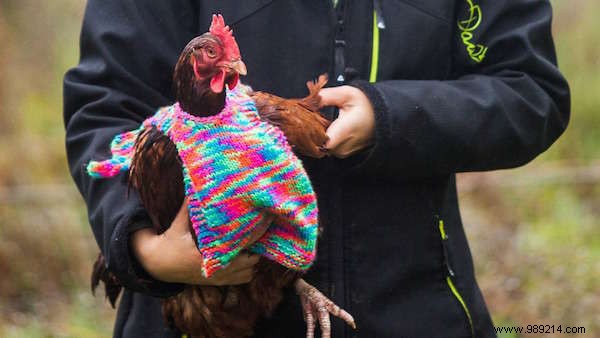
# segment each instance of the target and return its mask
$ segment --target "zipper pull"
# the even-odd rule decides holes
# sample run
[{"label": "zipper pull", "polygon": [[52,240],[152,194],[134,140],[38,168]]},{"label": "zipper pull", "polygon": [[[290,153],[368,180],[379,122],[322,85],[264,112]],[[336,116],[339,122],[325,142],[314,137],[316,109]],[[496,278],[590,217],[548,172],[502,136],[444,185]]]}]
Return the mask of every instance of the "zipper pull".
[{"label": "zipper pull", "polygon": [[335,42],[335,54],[334,54],[336,74],[336,81],[340,84],[344,84],[346,81],[344,72],[345,68],[345,58],[344,51],[346,44],[344,40],[340,40],[336,39]]},{"label": "zipper pull", "polygon": [[378,28],[382,30],[386,28],[386,27],[383,14],[382,0],[374,0],[374,9],[376,17],[377,25]]}]

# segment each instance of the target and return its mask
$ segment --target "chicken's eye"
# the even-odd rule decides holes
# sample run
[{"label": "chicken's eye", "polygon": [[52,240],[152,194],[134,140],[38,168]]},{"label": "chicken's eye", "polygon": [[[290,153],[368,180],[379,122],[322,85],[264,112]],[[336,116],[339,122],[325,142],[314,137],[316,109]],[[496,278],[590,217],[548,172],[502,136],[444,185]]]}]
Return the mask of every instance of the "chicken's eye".
[{"label": "chicken's eye", "polygon": [[218,55],[217,54],[214,48],[210,47],[209,47],[207,48],[206,49],[206,53],[209,58],[214,58]]}]

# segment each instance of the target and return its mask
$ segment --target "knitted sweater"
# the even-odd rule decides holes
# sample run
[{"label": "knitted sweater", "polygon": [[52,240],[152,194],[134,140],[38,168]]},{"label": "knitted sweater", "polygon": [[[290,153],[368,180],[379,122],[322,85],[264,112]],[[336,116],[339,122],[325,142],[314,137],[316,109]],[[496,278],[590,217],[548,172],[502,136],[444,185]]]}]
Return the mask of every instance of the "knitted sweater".
[{"label": "knitted sweater", "polygon": [[[93,161],[88,164],[88,173],[94,177],[111,177],[129,169],[135,149],[135,141],[141,130],[154,126],[169,137],[175,144],[183,165],[185,193],[189,198],[188,208],[191,222],[198,239],[197,245],[203,257],[202,274],[208,278],[217,270],[224,267],[244,248],[273,260],[286,267],[297,270],[307,270],[315,259],[318,213],[315,193],[300,160],[294,155],[281,130],[261,120],[254,103],[248,95],[249,87],[239,85],[233,90],[227,92],[225,108],[219,114],[207,117],[195,117],[183,111],[178,103],[159,109],[155,115],[145,120],[138,129],[117,135],[111,143],[112,158],[104,161]],[[265,212],[276,215],[276,219],[257,242],[250,244],[248,239]]]}]

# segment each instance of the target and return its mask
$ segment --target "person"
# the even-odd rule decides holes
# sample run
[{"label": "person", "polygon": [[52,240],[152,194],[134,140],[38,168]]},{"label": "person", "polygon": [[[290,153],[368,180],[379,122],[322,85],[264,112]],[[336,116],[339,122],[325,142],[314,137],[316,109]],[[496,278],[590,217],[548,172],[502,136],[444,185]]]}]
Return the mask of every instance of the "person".
[{"label": "person", "polygon": [[[127,287],[118,308],[114,337],[175,337],[181,334],[167,327],[161,317],[158,298],[178,293],[184,283],[240,284],[250,279],[254,257],[242,257],[214,281],[199,278],[196,251],[177,218],[167,235],[155,236],[135,191],[128,191],[126,174],[115,180],[94,180],[85,175],[85,164],[92,159],[106,158],[113,135],[132,129],[161,106],[172,103],[170,76],[180,51],[190,39],[208,29],[212,13],[221,13],[233,29],[249,73],[243,81],[257,89],[288,97],[305,96],[304,82],[327,71],[333,86],[320,92],[326,104],[339,108],[331,113],[329,157],[320,160],[302,159],[318,196],[321,228],[316,263],[305,278],[356,318],[358,332],[336,319],[332,322],[333,337],[495,337],[487,307],[475,280],[472,259],[462,225],[457,200],[455,173],[508,168],[523,165],[545,151],[565,129],[569,121],[570,99],[569,87],[557,67],[551,32],[552,9],[548,0],[459,0],[291,1],[251,0],[191,1],[89,0],[81,34],[81,60],[64,78],[64,115],[68,161],[73,178],[85,200],[94,235],[109,267]],[[256,337],[304,337],[305,327],[297,297],[290,293],[272,316],[258,324]]]}]

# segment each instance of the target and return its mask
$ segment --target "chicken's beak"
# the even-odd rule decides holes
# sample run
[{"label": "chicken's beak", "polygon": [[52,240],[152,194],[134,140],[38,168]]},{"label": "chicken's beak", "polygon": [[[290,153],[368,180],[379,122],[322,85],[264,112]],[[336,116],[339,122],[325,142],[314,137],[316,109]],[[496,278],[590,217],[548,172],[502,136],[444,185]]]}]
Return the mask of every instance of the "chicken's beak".
[{"label": "chicken's beak", "polygon": [[236,60],[230,63],[229,67],[233,70],[240,75],[244,76],[247,74],[247,70],[246,66],[242,60],[240,59],[241,60]]}]

